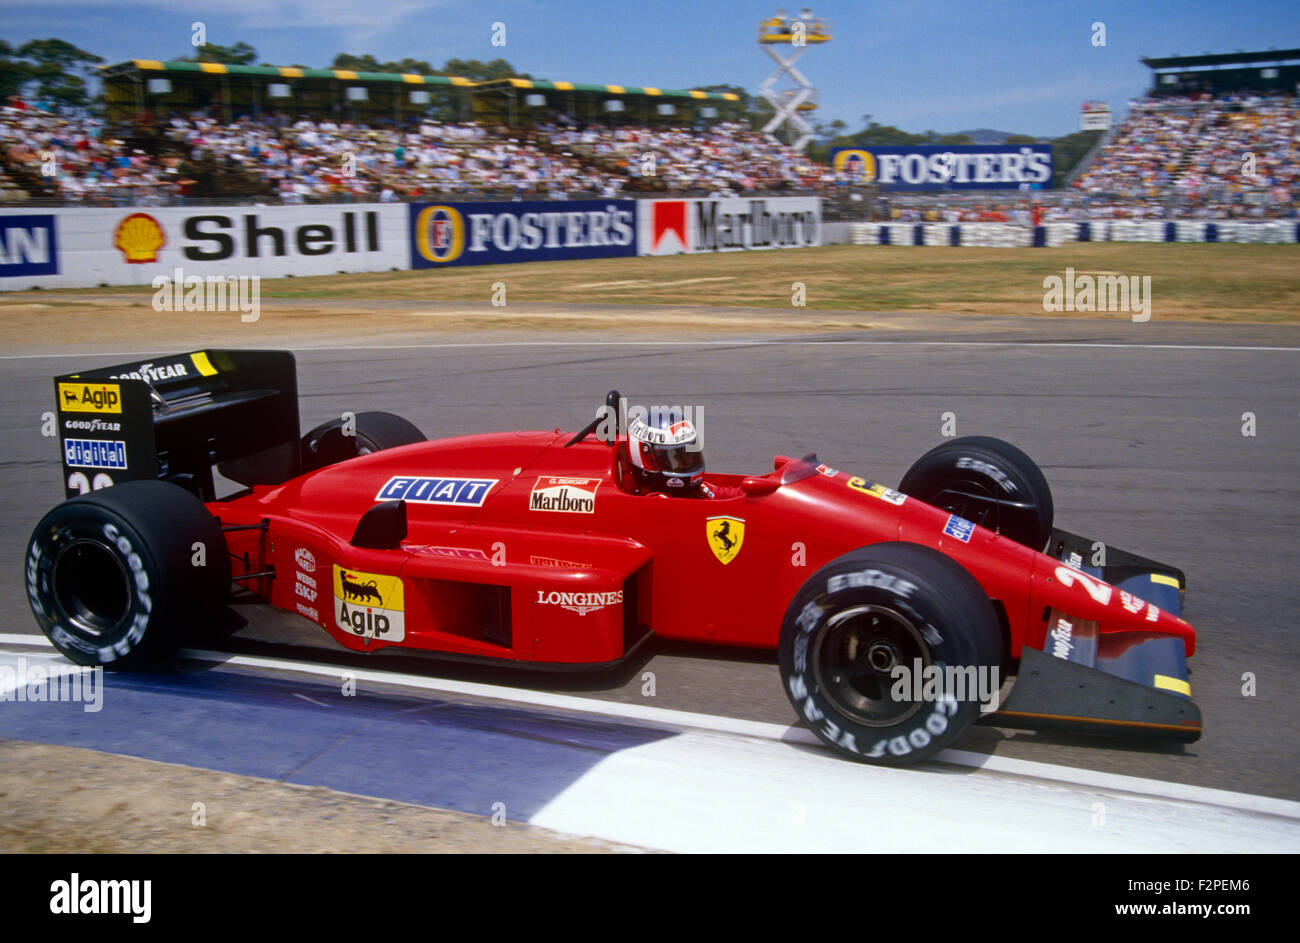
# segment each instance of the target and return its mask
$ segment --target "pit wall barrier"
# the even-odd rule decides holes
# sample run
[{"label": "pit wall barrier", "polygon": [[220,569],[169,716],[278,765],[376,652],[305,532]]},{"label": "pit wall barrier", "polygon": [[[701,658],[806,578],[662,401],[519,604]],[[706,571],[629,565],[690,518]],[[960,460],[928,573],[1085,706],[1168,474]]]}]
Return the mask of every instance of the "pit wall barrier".
[{"label": "pit wall barrier", "polygon": [[402,204],[324,204],[291,206],[155,207],[67,207],[0,211],[0,290],[137,285],[151,285],[157,276],[173,278],[178,268],[188,277],[300,276],[410,269],[408,212]]},{"label": "pit wall barrier", "polygon": [[1036,227],[1007,223],[857,223],[850,226],[849,236],[852,244],[861,245],[1020,247],[1053,247],[1074,242],[1188,242],[1277,243],[1300,243],[1300,220],[1253,221],[1231,220],[1097,220],[1047,223]]},{"label": "pit wall barrier", "polygon": [[0,209],[0,291],[155,284],[156,279],[226,278],[249,276],[274,277],[428,269],[459,265],[789,248],[822,245],[821,200],[814,197],[740,197],[726,199],[541,201],[202,207],[76,207]]}]

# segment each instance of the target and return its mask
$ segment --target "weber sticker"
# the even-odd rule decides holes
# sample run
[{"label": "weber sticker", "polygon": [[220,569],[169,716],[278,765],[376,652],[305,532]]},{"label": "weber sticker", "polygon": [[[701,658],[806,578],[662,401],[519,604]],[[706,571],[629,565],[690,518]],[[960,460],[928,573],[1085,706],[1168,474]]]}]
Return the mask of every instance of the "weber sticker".
[{"label": "weber sticker", "polygon": [[596,495],[601,480],[589,478],[551,477],[539,477],[532,488],[529,505],[530,510],[570,513],[594,514]]},{"label": "weber sticker", "polygon": [[368,573],[341,567],[335,564],[333,568],[334,619],[339,628],[357,637],[378,639],[387,642],[399,642],[404,640],[404,600],[402,580],[396,576]]}]

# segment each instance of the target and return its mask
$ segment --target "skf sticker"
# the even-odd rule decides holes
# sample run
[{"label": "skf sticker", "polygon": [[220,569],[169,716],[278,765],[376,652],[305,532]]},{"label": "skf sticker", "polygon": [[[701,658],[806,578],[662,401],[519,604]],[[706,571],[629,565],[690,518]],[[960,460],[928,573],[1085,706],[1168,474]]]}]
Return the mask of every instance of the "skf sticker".
[{"label": "skf sticker", "polygon": [[121,414],[121,390],[118,384],[92,383],[58,383],[58,404],[61,412],[84,412]]},{"label": "skf sticker", "polygon": [[344,568],[334,564],[333,569],[333,587],[335,617],[338,628],[358,637],[379,639],[388,642],[404,641],[404,601],[402,580],[395,576],[368,573]]},{"label": "skf sticker", "polygon": [[968,544],[975,527],[973,523],[951,513],[943,530],[944,535],[952,537]]},{"label": "skf sticker", "polygon": [[530,495],[529,510],[542,511],[593,514],[595,508],[596,492],[602,480],[591,478],[539,477],[534,484]]},{"label": "skf sticker", "polygon": [[723,565],[729,564],[738,555],[742,548],[745,530],[745,520],[732,517],[720,516],[706,519],[706,534],[710,550]]},{"label": "skf sticker", "polygon": [[868,482],[858,477],[851,477],[847,483],[848,487],[861,493],[870,495],[895,505],[902,505],[906,499],[906,495],[882,485]]}]

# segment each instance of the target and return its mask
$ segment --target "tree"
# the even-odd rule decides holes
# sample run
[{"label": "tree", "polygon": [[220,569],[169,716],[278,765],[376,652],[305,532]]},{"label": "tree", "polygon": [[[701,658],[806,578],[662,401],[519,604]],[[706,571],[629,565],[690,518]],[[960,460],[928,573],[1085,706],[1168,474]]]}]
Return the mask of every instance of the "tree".
[{"label": "tree", "polygon": [[86,78],[93,74],[95,65],[103,63],[104,59],[62,40],[53,38],[42,40],[32,40],[22,45],[17,52],[21,58],[29,60],[27,81],[36,81],[36,98],[69,107],[83,107],[89,103]]},{"label": "tree", "polygon": [[475,81],[488,81],[513,77],[531,80],[530,74],[519,72],[505,60],[499,58],[486,63],[476,59],[448,59],[441,70],[443,74],[465,77]]},{"label": "tree", "polygon": [[[743,87],[723,84],[692,86],[696,90],[713,93],[736,94],[738,101],[712,100],[705,104],[718,108],[719,119],[727,121],[748,122],[752,128],[760,128],[771,116],[771,108],[763,99],[750,95]],[[756,111],[756,105],[766,107],[766,115],[757,120],[757,116],[761,116],[761,112]]]},{"label": "tree", "polygon": [[11,96],[19,94],[24,84],[32,78],[31,65],[16,58],[16,52],[7,41],[0,40],[0,100],[6,100]]},{"label": "tree", "polygon": [[1080,131],[1052,140],[1054,172],[1053,187],[1061,187],[1065,179],[1078,163],[1098,141],[1104,135],[1104,131]]},{"label": "tree", "polygon": [[221,63],[231,65],[250,65],[256,60],[256,50],[250,45],[241,41],[229,46],[224,46],[213,43],[207,43],[197,48],[197,55],[186,57],[182,57],[177,61]]}]

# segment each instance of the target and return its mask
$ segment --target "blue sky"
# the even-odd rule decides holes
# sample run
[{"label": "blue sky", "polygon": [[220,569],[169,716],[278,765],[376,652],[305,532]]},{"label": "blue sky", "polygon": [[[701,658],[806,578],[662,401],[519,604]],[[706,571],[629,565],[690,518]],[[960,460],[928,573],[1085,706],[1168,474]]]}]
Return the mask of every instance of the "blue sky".
[{"label": "blue sky", "polygon": [[[217,3],[188,0],[45,0],[35,3],[0,0],[0,36],[15,44],[33,38],[60,37],[116,62],[131,58],[175,58],[190,51],[191,23],[203,21],[209,41],[227,45],[243,40],[257,48],[259,61],[326,66],[336,52],[371,53],[381,60],[423,59],[440,66],[447,58],[505,58],[520,70],[548,79],[679,88],[722,82],[755,90],[774,65],[755,42],[757,23],[781,6],[794,13],[801,4],[739,0],[642,2],[507,0],[233,0]],[[910,131],[954,131],[980,127],[1050,136],[1077,130],[1079,105],[1085,98],[1106,101],[1117,111],[1150,85],[1140,56],[1300,47],[1300,3],[1285,0],[1238,3],[1011,0],[880,0],[876,2],[821,2],[812,9],[833,23],[834,41],[809,51],[798,64],[821,93],[816,120],[841,119],[857,130],[863,114]],[[506,24],[506,47],[491,46],[492,23]],[[1092,23],[1105,23],[1106,46],[1092,45]]]}]

